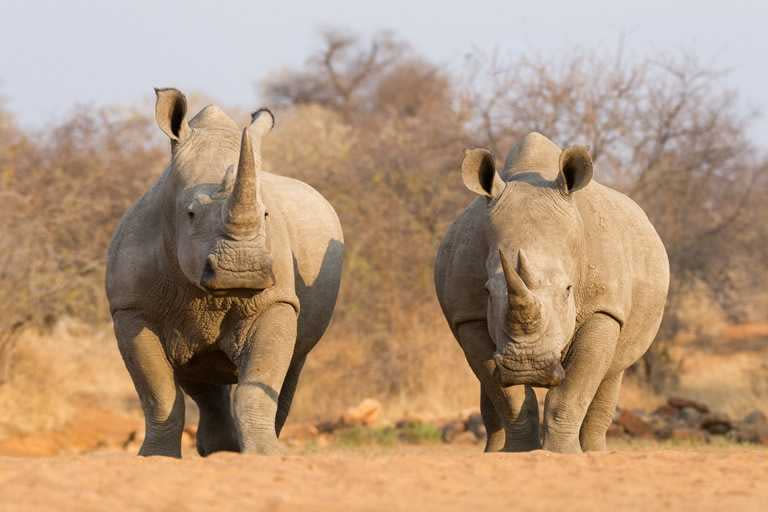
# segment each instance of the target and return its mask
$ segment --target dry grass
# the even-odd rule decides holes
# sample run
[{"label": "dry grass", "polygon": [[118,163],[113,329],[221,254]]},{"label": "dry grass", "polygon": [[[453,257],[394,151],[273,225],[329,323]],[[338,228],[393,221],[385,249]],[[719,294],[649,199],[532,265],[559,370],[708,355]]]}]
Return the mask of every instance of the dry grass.
[{"label": "dry grass", "polygon": [[50,333],[44,334],[30,330],[22,334],[12,361],[10,382],[0,387],[0,410],[4,411],[0,419],[0,437],[6,435],[56,429],[66,424],[78,410],[84,407],[104,409],[138,414],[140,410],[133,388],[116,347],[110,326],[94,328],[72,320],[67,320],[58,323]]},{"label": "dry grass", "polygon": [[[429,306],[408,316],[393,317],[393,335],[385,336],[351,330],[340,322],[334,325],[310,356],[297,393],[289,423],[336,418],[342,411],[370,396],[382,403],[381,421],[387,422],[406,417],[450,417],[468,408],[478,408],[479,387],[449,329],[434,307]],[[0,387],[0,438],[43,431],[62,431],[65,439],[68,424],[81,421],[82,411],[105,411],[126,419],[141,420],[141,413],[136,396],[117,349],[110,326],[90,327],[70,319],[58,323],[49,334],[27,331],[22,335],[13,362],[10,382]],[[623,383],[620,406],[631,409],[653,410],[672,393],[698,399],[738,419],[755,408],[768,410],[768,386],[764,378],[768,370],[768,340],[762,336],[765,325],[726,326],[721,337],[693,339],[678,345],[670,353],[677,370],[677,382],[661,394],[656,393],[637,375],[628,376]],[[190,424],[196,423],[196,409],[189,401],[188,414]],[[539,390],[542,402],[545,390]]]},{"label": "dry grass", "polygon": [[391,336],[377,339],[368,333],[348,330],[340,323],[334,324],[309,358],[294,403],[292,417],[301,420],[332,417],[348,406],[355,404],[367,397],[375,397],[384,403],[383,418],[390,419],[412,416],[444,416],[469,407],[477,407],[479,402],[479,386],[450,330],[435,305],[413,313],[406,318],[396,318]]}]

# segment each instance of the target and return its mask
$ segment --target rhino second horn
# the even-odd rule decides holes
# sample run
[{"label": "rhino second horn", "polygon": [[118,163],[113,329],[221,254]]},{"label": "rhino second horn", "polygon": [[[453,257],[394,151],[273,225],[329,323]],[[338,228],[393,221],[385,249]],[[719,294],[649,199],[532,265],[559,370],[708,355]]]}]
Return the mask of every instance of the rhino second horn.
[{"label": "rhino second horn", "polygon": [[260,218],[260,210],[258,206],[259,192],[259,180],[251,142],[246,128],[242,135],[239,161],[232,191],[225,205],[224,222],[227,232],[235,238],[244,238],[253,234],[258,227]]},{"label": "rhino second horn", "polygon": [[[537,331],[541,323],[541,305],[537,297],[528,287],[525,281],[507,258],[503,252],[499,250],[502,268],[507,286],[508,298],[508,319],[511,330],[521,330],[526,333],[531,333]],[[528,278],[532,278],[524,254],[521,250],[518,254],[521,272]]]}]

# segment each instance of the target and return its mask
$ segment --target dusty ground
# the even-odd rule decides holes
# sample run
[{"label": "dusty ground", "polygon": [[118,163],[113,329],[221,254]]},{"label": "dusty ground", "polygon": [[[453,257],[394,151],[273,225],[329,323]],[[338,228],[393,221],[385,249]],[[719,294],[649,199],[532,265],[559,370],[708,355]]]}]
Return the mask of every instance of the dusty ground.
[{"label": "dusty ground", "polygon": [[[608,441],[613,452],[573,456],[545,453],[482,455],[480,445],[439,444],[345,447],[321,444],[319,439],[292,446],[290,456],[265,458],[225,454],[203,459],[192,455],[192,430],[184,435],[185,460],[143,459],[134,456],[144,431],[138,404],[109,332],[95,333],[65,324],[50,336],[30,336],[20,347],[10,385],[0,390],[0,511],[35,510],[78,511],[154,510],[181,512],[192,510],[441,510],[569,510],[768,510],[768,448],[727,443],[701,444]],[[717,344],[696,338],[682,340],[675,356],[680,370],[676,393],[701,399],[737,419],[752,409],[768,410],[768,388],[764,377],[768,369],[768,328],[755,333],[742,327],[740,332],[727,332]],[[311,404],[325,413],[339,404],[321,402],[329,383],[310,373],[288,426],[299,438]],[[627,381],[622,389],[621,406],[652,410],[664,401]],[[459,398],[440,407],[453,412],[476,404],[476,388],[459,379],[447,388]],[[385,401],[382,422],[404,417],[401,406]],[[191,430],[196,420],[194,407],[188,408]],[[345,404],[357,404],[354,394],[348,394]]]},{"label": "dusty ground", "polygon": [[203,459],[195,457],[179,460],[158,458],[144,459],[122,453],[44,458],[22,458],[0,457],[0,507],[4,512],[38,510],[75,511],[108,511],[275,510],[437,510],[444,511],[485,510],[697,510],[764,510],[768,499],[768,451],[731,448],[713,448],[698,450],[635,450],[583,455],[559,455],[546,452],[482,455],[473,447],[432,446],[382,451],[338,451],[318,454],[265,457],[222,454]]}]

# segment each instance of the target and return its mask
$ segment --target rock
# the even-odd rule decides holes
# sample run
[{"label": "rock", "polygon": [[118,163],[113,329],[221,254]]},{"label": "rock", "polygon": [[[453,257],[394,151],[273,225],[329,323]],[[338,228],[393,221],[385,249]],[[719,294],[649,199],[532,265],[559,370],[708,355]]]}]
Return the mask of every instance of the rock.
[{"label": "rock", "polygon": [[469,421],[473,416],[477,416],[481,417],[480,411],[478,409],[474,408],[463,409],[459,414],[459,418],[463,421]]},{"label": "rock", "polygon": [[690,407],[694,409],[703,414],[710,412],[709,407],[699,402],[693,400],[680,397],[670,397],[667,401],[668,405],[674,408],[679,409]]},{"label": "rock", "polygon": [[479,440],[484,440],[486,437],[486,431],[484,422],[480,413],[475,413],[470,415],[465,422],[466,429],[473,434]]},{"label": "rock", "polygon": [[401,429],[408,428],[416,426],[421,425],[427,422],[425,419],[417,416],[408,415],[396,421],[394,425],[396,429]]},{"label": "rock", "polygon": [[319,429],[317,426],[310,423],[305,423],[293,424],[289,422],[283,429],[281,433],[281,439],[300,440],[306,440],[315,438],[319,433]]},{"label": "rock", "polygon": [[762,411],[758,410],[754,410],[745,416],[742,420],[743,424],[753,425],[768,424],[768,418]]},{"label": "rock", "polygon": [[688,425],[694,427],[698,427],[702,419],[703,413],[694,407],[687,406],[679,409],[679,419]]},{"label": "rock", "polygon": [[448,423],[444,425],[440,428],[442,441],[446,443],[451,443],[461,434],[467,431],[466,424],[462,421],[457,420]]},{"label": "rock", "polygon": [[611,423],[607,431],[607,437],[611,438],[615,438],[624,437],[626,433],[623,427],[616,423]]},{"label": "rock", "polygon": [[370,426],[374,424],[380,415],[382,407],[380,402],[374,399],[366,398],[359,404],[346,410],[341,419],[341,423],[346,426]]},{"label": "rock", "polygon": [[319,433],[328,434],[332,433],[340,427],[339,422],[330,420],[325,420],[318,422],[315,426]]},{"label": "rock", "polygon": [[745,416],[739,423],[734,426],[734,430],[731,433],[734,439],[739,442],[753,443],[757,444],[768,445],[768,419],[762,411],[754,410]]},{"label": "rock", "polygon": [[683,441],[695,443],[704,443],[709,442],[709,435],[704,431],[698,429],[687,427],[675,427],[670,430],[666,439],[678,441]]},{"label": "rock", "polygon": [[675,418],[679,415],[680,410],[668,404],[665,404],[658,407],[653,413],[653,415],[666,419]]},{"label": "rock", "polygon": [[651,437],[653,434],[653,430],[650,424],[637,414],[628,410],[622,410],[616,422],[629,434],[634,437]]},{"label": "rock", "polygon": [[725,414],[711,413],[702,417],[700,425],[701,429],[705,430],[711,434],[718,435],[725,435],[733,429],[733,425],[730,419]]}]

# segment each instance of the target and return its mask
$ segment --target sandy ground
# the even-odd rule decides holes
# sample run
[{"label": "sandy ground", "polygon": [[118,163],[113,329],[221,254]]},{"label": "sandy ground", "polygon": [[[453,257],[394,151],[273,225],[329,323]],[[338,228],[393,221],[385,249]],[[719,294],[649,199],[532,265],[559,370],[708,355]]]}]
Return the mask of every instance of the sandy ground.
[{"label": "sandy ground", "polygon": [[181,460],[159,458],[145,459],[123,453],[37,458],[0,457],[0,510],[114,511],[271,510],[424,510],[457,511],[486,509],[595,511],[606,510],[765,510],[768,503],[768,451],[731,449],[675,451],[622,451],[581,455],[542,453],[480,455],[475,447],[449,450],[439,446],[373,452],[359,451],[266,457],[220,454],[204,459],[193,457]]}]

